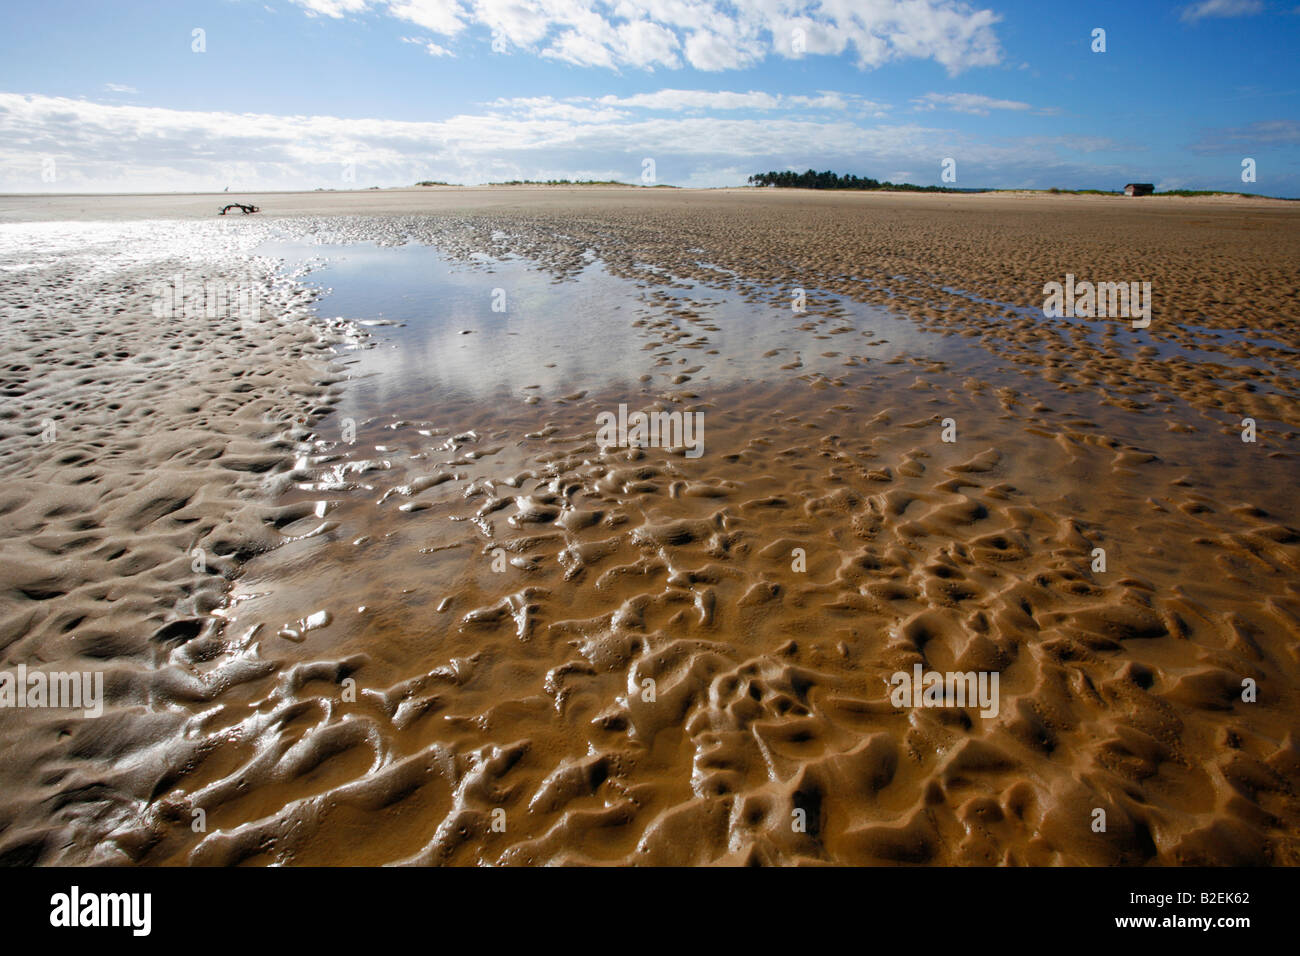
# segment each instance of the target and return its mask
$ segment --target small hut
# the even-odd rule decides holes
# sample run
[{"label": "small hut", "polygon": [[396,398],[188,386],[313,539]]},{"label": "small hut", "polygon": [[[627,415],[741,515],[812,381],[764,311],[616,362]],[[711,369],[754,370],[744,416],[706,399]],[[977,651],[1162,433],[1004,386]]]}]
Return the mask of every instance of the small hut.
[{"label": "small hut", "polygon": [[1149,183],[1129,183],[1124,188],[1124,192],[1126,196],[1144,196],[1153,194],[1154,190],[1154,185]]}]

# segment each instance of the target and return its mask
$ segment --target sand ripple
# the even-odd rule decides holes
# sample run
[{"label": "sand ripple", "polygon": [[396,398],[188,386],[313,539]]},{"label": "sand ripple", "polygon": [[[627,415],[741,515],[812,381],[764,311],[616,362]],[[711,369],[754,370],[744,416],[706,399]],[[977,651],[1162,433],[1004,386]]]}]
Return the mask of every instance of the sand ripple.
[{"label": "sand ripple", "polygon": [[[1162,301],[1155,339],[1210,352],[1205,363],[1117,333],[1049,329],[1016,312],[1033,268],[1074,262],[1026,223],[1045,250],[1016,267],[998,256],[1013,245],[955,224],[929,239],[887,216],[867,239],[848,220],[813,223],[765,210],[741,233],[668,207],[644,219],[568,220],[559,239],[546,215],[425,220],[307,220],[256,227],[336,238],[438,239],[449,253],[529,254],[562,274],[593,248],[613,272],[647,289],[645,373],[635,392],[585,383],[504,406],[410,394],[385,401],[346,444],[330,410],[342,385],[338,370],[304,361],[359,332],[304,320],[304,291],[262,272],[270,325],[253,329],[167,326],[148,317],[143,282],[187,256],[121,262],[87,281],[55,239],[20,291],[4,293],[7,415],[0,421],[5,659],[103,668],[109,703],[98,721],[39,711],[7,711],[3,857],[10,862],[198,863],[716,863],[1225,864],[1297,862],[1300,523],[1294,510],[1295,316],[1248,303],[1172,328],[1211,300]],[[775,354],[771,381],[711,386],[710,306],[673,287],[673,275],[761,297],[796,282],[905,310],[932,333],[968,337],[969,362],[918,357],[855,362],[833,376]],[[594,416],[621,403],[706,412],[708,453],[599,447]],[[1002,693],[995,716],[975,706],[894,707],[888,679],[915,667],[998,674]],[[828,300],[808,318],[800,349],[834,352],[853,326],[849,310]],[[252,235],[199,245],[215,276],[247,270]],[[980,262],[979,279],[919,267],[944,242]],[[1238,304],[1271,267],[1262,263],[1216,293]],[[1169,247],[1152,256],[1157,268],[1191,270],[1196,242],[1181,259]],[[1236,421],[1258,415],[1262,442],[1242,444]],[[39,425],[51,416],[64,437],[43,445]],[[191,569],[193,547],[209,556],[205,575]],[[878,285],[849,277],[868,260]],[[946,418],[958,423],[958,441],[941,440]],[[1232,340],[1237,323],[1261,334]]]}]

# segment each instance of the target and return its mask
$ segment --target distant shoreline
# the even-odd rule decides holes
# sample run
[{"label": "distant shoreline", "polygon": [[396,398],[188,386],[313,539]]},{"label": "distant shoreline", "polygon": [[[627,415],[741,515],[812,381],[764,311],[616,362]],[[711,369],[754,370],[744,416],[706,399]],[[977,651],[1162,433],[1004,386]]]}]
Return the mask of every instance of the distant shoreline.
[{"label": "distant shoreline", "polygon": [[1128,197],[1121,191],[999,188],[995,187],[928,191],[909,189],[826,189],[795,187],[726,186],[716,187],[691,187],[662,184],[647,186],[630,183],[575,183],[507,182],[475,185],[443,184],[337,189],[332,188],[144,192],[0,192],[0,200],[81,199],[222,197],[285,196],[368,196],[401,193],[455,193],[529,191],[552,193],[565,191],[594,192],[606,190],[635,193],[642,192],[660,194],[667,190],[682,194],[740,193],[762,195],[786,194],[852,196],[872,195],[953,198],[981,196],[1007,198],[1082,199],[1143,201],[1175,199],[1189,201],[1197,200],[1294,203],[1300,198],[1213,190],[1183,190],[1160,192],[1140,197]]}]

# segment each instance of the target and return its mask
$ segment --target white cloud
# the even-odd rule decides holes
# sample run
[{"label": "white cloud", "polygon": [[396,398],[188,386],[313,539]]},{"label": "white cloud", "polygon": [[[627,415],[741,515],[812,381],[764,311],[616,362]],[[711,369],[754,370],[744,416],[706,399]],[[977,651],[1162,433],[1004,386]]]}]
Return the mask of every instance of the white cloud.
[{"label": "white cloud", "polygon": [[[811,109],[819,109],[842,110],[848,108],[848,101],[839,93],[822,93],[817,96],[792,95],[784,98],[789,102],[800,107]],[[867,103],[868,106],[874,107],[876,104]]]},{"label": "white cloud", "polygon": [[615,64],[614,55],[608,46],[599,39],[570,28],[556,38],[550,47],[542,51],[542,56],[568,62],[578,66],[600,66],[613,68]]},{"label": "white cloud", "polygon": [[709,30],[694,31],[688,36],[685,46],[685,54],[688,61],[696,70],[717,71],[748,67],[761,58],[762,52],[756,43],[742,44]]},{"label": "white cloud", "polygon": [[753,91],[745,93],[716,91],[665,89],[651,93],[636,94],[624,97],[606,96],[600,99],[601,103],[626,107],[663,111],[698,110],[729,110],[733,109],[766,110],[774,109],[782,104],[782,96]]},{"label": "white cloud", "polygon": [[[670,89],[624,96],[607,95],[594,100],[606,106],[655,111],[713,111],[736,110],[763,111],[779,110],[816,111],[841,111],[854,110],[865,115],[883,116],[889,107],[858,95],[829,91],[817,91],[817,95],[775,94],[759,91],[740,92]],[[570,97],[569,102],[594,101],[588,97]]]},{"label": "white cloud", "polygon": [[562,116],[566,118],[607,119],[627,117],[633,109],[650,112],[691,113],[732,111],[766,112],[777,111],[795,112],[805,115],[816,113],[844,113],[881,118],[887,114],[889,106],[854,94],[818,90],[815,95],[775,94],[759,91],[742,92],[670,89],[628,95],[574,96],[556,100],[549,96],[500,98],[485,104],[494,109],[502,109],[531,116]]},{"label": "white cloud", "polygon": [[946,109],[951,111],[983,116],[987,115],[992,110],[1025,111],[1031,109],[1030,104],[1018,101],[997,99],[980,94],[961,93],[942,94],[938,93],[929,93],[912,101],[919,110],[927,110]]},{"label": "white cloud", "polygon": [[840,55],[849,43],[849,35],[832,24],[819,22],[807,16],[788,17],[777,15],[772,18],[769,25],[775,50],[780,55],[791,58],[801,58],[808,55]]},{"label": "white cloud", "polygon": [[1264,7],[1261,0],[1202,0],[1202,2],[1196,3],[1182,9],[1181,18],[1184,22],[1194,23],[1206,18],[1227,18],[1254,15],[1263,11]]},{"label": "white cloud", "polygon": [[336,19],[341,18],[347,14],[356,14],[364,11],[369,6],[369,0],[291,0],[297,5],[304,8],[309,15],[321,15]]},{"label": "white cloud", "polygon": [[638,19],[618,26],[617,31],[620,45],[620,58],[634,67],[650,69],[658,64],[671,69],[679,67],[681,62],[676,52],[681,45],[673,32],[660,25],[644,19]]},{"label": "white cloud", "polygon": [[425,48],[426,52],[435,57],[455,57],[455,54],[449,49],[440,45],[433,41],[424,38],[412,37],[404,37],[402,42],[417,44]]},{"label": "white cloud", "polygon": [[953,74],[970,67],[995,65],[1001,61],[1001,51],[992,28],[1001,18],[989,10],[974,10],[966,4],[949,0],[824,0],[820,6],[830,14],[829,22],[857,49],[859,67],[875,67],[892,60],[906,58],[934,59]]},{"label": "white cloud", "polygon": [[1292,119],[1257,121],[1242,127],[1208,130],[1203,133],[1200,139],[1189,147],[1194,152],[1207,154],[1218,153],[1239,153],[1245,150],[1293,149],[1300,146],[1300,121]]},{"label": "white cloud", "polygon": [[512,45],[527,49],[540,42],[550,29],[551,17],[534,0],[473,0],[473,14],[475,21],[502,35]]},{"label": "white cloud", "polygon": [[[859,67],[866,69],[907,58],[932,59],[954,74],[971,67],[997,65],[1002,55],[993,27],[1001,18],[989,9],[976,9],[960,0],[592,0],[292,0],[307,13],[336,19],[367,13],[391,16],[450,38],[472,24],[505,41],[508,48],[587,67],[681,68],[683,62],[700,71],[718,71],[751,67],[771,54],[785,58],[841,54],[851,49]],[[1207,0],[1208,4],[1249,3],[1253,0]]]},{"label": "white cloud", "polygon": [[104,90],[111,93],[134,94],[139,92],[137,89],[128,85],[108,82],[104,84]]},{"label": "white cloud", "polygon": [[[491,108],[506,111],[529,118],[556,119],[579,123],[604,123],[626,118],[629,114],[625,111],[607,107],[593,107],[580,104],[597,102],[591,98],[577,97],[562,102],[548,96],[531,97],[500,98],[485,105]],[[607,97],[598,102],[602,103],[613,98]]]},{"label": "white cloud", "polygon": [[392,0],[388,6],[388,13],[392,16],[445,36],[453,36],[465,27],[462,17],[463,11],[457,0]]},{"label": "white cloud", "polygon": [[[706,115],[626,106],[616,99],[592,98],[575,102],[542,97],[494,101],[484,109],[434,122],[192,111],[109,104],[69,98],[0,93],[0,191],[103,191],[260,190],[408,185],[422,178],[467,183],[519,178],[572,178],[587,170],[602,173],[591,177],[638,181],[643,156],[655,157],[661,182],[701,185],[740,184],[744,174],[789,166],[829,168],[883,178],[886,170],[919,170],[919,182],[938,181],[937,157],[957,156],[964,185],[1024,184],[1067,185],[1086,173],[1064,161],[1057,146],[1012,139],[991,144],[949,130],[913,124],[864,125],[855,119],[853,94],[822,92],[850,104],[844,111],[812,114],[787,97],[774,109]],[[41,175],[45,160],[54,160],[58,180],[46,184]],[[342,178],[345,164],[355,164],[355,181]],[[1126,171],[1105,173],[1122,185]]]}]

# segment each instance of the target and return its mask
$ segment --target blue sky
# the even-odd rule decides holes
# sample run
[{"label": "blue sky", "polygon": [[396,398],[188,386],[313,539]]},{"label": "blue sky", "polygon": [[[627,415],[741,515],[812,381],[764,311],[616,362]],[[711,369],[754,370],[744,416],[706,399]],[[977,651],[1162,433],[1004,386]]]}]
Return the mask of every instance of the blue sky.
[{"label": "blue sky", "polygon": [[[1118,188],[1130,181],[1300,197],[1300,7],[1295,0],[1190,0],[1186,2],[955,2],[951,0],[641,0],[212,0],[177,3],[47,0],[7,7],[0,39],[0,190],[11,192],[303,189],[406,185],[422,178],[467,183],[519,178],[590,178],[640,182],[649,167],[656,183],[689,186],[739,185],[753,171],[812,167],[925,184],[939,183],[943,159],[954,159],[957,187]],[[1242,159],[1255,160],[1256,182],[1242,182]],[[1096,28],[1105,30],[1105,52],[1093,52]]]}]

